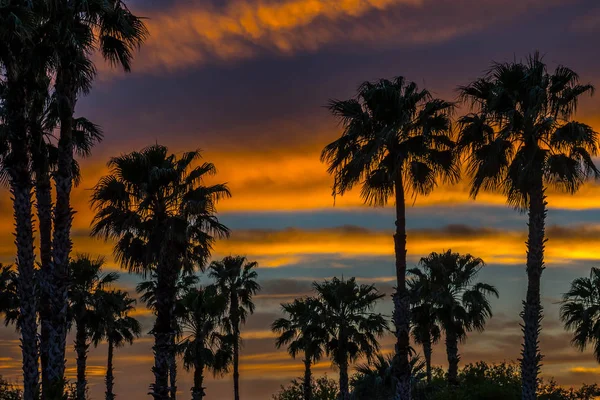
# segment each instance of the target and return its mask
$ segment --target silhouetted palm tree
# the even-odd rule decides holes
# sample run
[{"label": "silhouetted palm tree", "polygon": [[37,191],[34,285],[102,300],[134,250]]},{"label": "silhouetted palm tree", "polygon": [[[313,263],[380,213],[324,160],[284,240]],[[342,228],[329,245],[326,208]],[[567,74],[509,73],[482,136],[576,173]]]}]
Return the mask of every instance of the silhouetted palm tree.
[{"label": "silhouetted palm tree", "polygon": [[142,20],[131,13],[123,1],[117,0],[76,0],[67,2],[59,1],[48,2],[44,31],[53,45],[51,55],[55,76],[54,88],[59,118],[60,131],[58,139],[58,163],[54,177],[56,192],[56,199],[54,211],[54,233],[52,247],[52,260],[49,285],[51,308],[51,319],[49,324],[48,377],[51,385],[55,386],[64,380],[65,345],[67,326],[67,289],[64,277],[67,271],[71,246],[70,234],[73,215],[70,198],[73,181],[72,168],[74,148],[74,113],[78,96],[89,92],[95,73],[95,66],[92,58],[93,54],[99,53],[113,65],[121,65],[126,72],[130,70],[133,52],[145,39],[147,32]]},{"label": "silhouetted palm tree", "polygon": [[370,361],[380,349],[378,340],[388,329],[387,320],[381,315],[372,311],[378,301],[385,296],[372,285],[359,285],[354,278],[343,280],[335,278],[320,283],[314,282],[314,287],[318,295],[316,304],[318,314],[322,317],[320,322],[325,329],[327,336],[325,349],[335,365],[339,368],[340,400],[349,400],[349,388],[348,369],[349,365],[361,357],[366,357]]},{"label": "silhouetted palm tree", "polygon": [[589,126],[572,120],[580,96],[594,91],[592,85],[580,85],[578,74],[562,65],[550,74],[540,55],[536,53],[524,62],[496,63],[485,76],[460,89],[463,100],[473,106],[475,112],[461,118],[458,145],[467,155],[468,171],[471,178],[471,195],[475,198],[481,189],[501,192],[506,196],[509,204],[519,210],[528,212],[527,268],[528,286],[522,317],[524,322],[524,342],[521,361],[523,388],[522,400],[535,400],[541,357],[537,340],[541,329],[542,309],[540,302],[540,285],[544,262],[546,204],[546,188],[550,186],[574,194],[589,177],[600,177],[600,172],[593,163],[592,156],[597,154],[598,134]]},{"label": "silhouetted palm tree", "polygon": [[239,387],[239,348],[241,340],[241,325],[245,323],[247,316],[254,313],[255,306],[252,300],[253,296],[260,290],[260,286],[257,281],[258,274],[255,270],[258,265],[256,262],[248,262],[245,257],[239,256],[228,256],[219,261],[213,261],[210,266],[210,271],[209,276],[214,279],[219,295],[226,299],[228,309],[225,324],[228,333],[232,335],[233,347],[233,369],[234,391],[234,400],[240,400]]},{"label": "silhouetted palm tree", "polygon": [[[352,400],[389,400],[394,394],[396,389],[395,384],[395,379],[393,375],[393,366],[394,358],[392,355],[386,356],[379,354],[369,363],[359,364],[356,368],[356,374],[351,378],[352,394]],[[409,362],[411,369],[411,383],[413,387],[423,380],[426,375],[425,368],[425,362],[418,356],[411,354]]]},{"label": "silhouetted palm tree", "polygon": [[32,177],[30,167],[31,160],[27,119],[30,83],[29,76],[31,62],[34,52],[31,43],[34,30],[39,21],[36,8],[40,2],[14,2],[3,4],[0,8],[0,163],[3,184],[8,183],[12,199],[15,224],[16,264],[18,271],[17,290],[19,302],[19,327],[21,335],[21,349],[23,365],[23,400],[35,400],[39,390],[39,367],[37,309],[37,287],[32,216]]},{"label": "silhouetted palm tree", "polygon": [[203,179],[216,173],[214,164],[205,163],[192,167],[200,158],[200,151],[185,152],[180,158],[168,154],[167,147],[155,145],[139,151],[113,158],[108,162],[111,174],[102,178],[95,188],[92,200],[96,213],[92,228],[92,235],[115,240],[114,251],[117,261],[130,271],[144,274],[155,273],[156,279],[155,301],[156,319],[152,332],[155,338],[154,352],[155,356],[153,394],[156,400],[165,400],[169,398],[169,368],[173,347],[175,330],[176,282],[181,272],[189,272],[203,268],[209,258],[215,239],[229,235],[229,230],[216,218],[216,205],[219,200],[230,195],[228,188],[223,183],[205,187]]},{"label": "silhouetted palm tree", "polygon": [[595,358],[600,362],[600,269],[592,267],[589,278],[584,277],[575,279],[571,284],[570,290],[563,295],[563,299],[560,311],[560,318],[564,323],[565,329],[575,332],[571,341],[579,350],[584,351],[588,344],[592,344]]},{"label": "silhouetted palm tree", "polygon": [[435,306],[433,295],[432,280],[429,272],[418,269],[411,269],[407,272],[412,275],[412,279],[408,280],[408,285],[411,303],[411,331],[414,342],[422,346],[425,360],[427,382],[431,384],[432,374],[431,360],[432,354],[432,346],[440,340],[441,334],[441,330],[437,319]]},{"label": "silhouetted palm tree", "polygon": [[383,79],[375,82],[365,82],[359,88],[356,98],[344,101],[334,100],[330,102],[329,109],[342,123],[344,131],[340,138],[326,146],[321,157],[329,166],[328,172],[334,176],[334,195],[342,195],[357,185],[361,185],[361,195],[366,203],[376,206],[384,206],[390,198],[394,198],[396,209],[396,231],[394,236],[396,261],[397,289],[394,298],[394,321],[397,338],[396,348],[398,389],[394,399],[399,400],[410,400],[409,335],[409,301],[406,289],[406,227],[405,194],[428,195],[434,190],[440,177],[445,181],[454,182],[459,179],[459,170],[453,149],[455,145],[449,137],[451,128],[450,115],[454,105],[445,101],[433,98],[428,90],[419,90],[416,84],[399,77],[391,81]]},{"label": "silhouetted palm tree", "polygon": [[184,367],[188,370],[193,370],[193,385],[191,389],[193,400],[202,400],[206,394],[203,386],[205,369],[216,375],[222,374],[227,372],[233,357],[232,338],[225,334],[222,329],[223,319],[226,313],[227,299],[217,293],[216,287],[211,285],[205,288],[191,289],[183,297],[182,302],[185,312],[181,320],[183,340],[178,344],[179,351],[183,354]]},{"label": "silhouetted palm tree", "polygon": [[[181,329],[179,320],[184,317],[186,312],[185,308],[181,302],[183,296],[193,287],[198,283],[199,279],[196,275],[192,275],[186,274],[179,277],[176,284],[176,302],[173,321],[173,331],[176,332],[171,338],[171,348],[169,358],[169,390],[171,400],[175,399],[177,390],[176,381],[177,381],[176,344],[177,337],[181,335]],[[156,274],[152,273],[152,279],[145,281],[139,283],[136,288],[136,292],[142,295],[140,298],[146,305],[150,309],[156,314],[156,297],[157,283]]]},{"label": "silhouetted palm tree", "polygon": [[460,359],[458,351],[458,343],[466,340],[467,333],[473,330],[483,331],[487,320],[492,316],[492,311],[488,296],[493,295],[498,297],[498,292],[494,286],[482,282],[472,283],[485,263],[480,258],[476,258],[468,254],[462,255],[448,251],[441,253],[432,253],[428,256],[421,259],[420,264],[425,273],[413,271],[421,279],[430,279],[431,295],[434,302],[434,313],[445,334],[448,363],[448,382],[453,385],[458,383],[458,364]]},{"label": "silhouetted palm tree", "polygon": [[277,348],[287,345],[287,351],[294,359],[298,353],[304,353],[304,362],[305,370],[303,383],[304,387],[304,400],[312,400],[312,380],[311,365],[317,362],[322,358],[326,342],[327,336],[318,311],[317,299],[309,297],[310,298],[296,299],[291,303],[281,304],[282,310],[287,317],[278,319],[272,323],[272,330],[279,335],[276,341]]},{"label": "silhouetted palm tree", "polygon": [[108,346],[107,369],[105,379],[106,387],[105,400],[114,400],[115,396],[113,392],[114,381],[113,368],[113,364],[114,348],[122,347],[126,344],[132,344],[135,339],[141,335],[141,328],[139,322],[128,314],[135,310],[135,300],[129,297],[127,293],[122,291],[112,291],[110,292],[103,292],[101,296],[97,296],[95,307],[98,317],[94,319],[94,322],[91,327],[92,339],[93,344],[97,347],[100,342],[107,341]]},{"label": "silhouetted palm tree", "polygon": [[17,288],[18,282],[18,275],[15,269],[11,266],[5,266],[0,263],[0,315],[4,315],[5,323],[6,326],[17,322],[19,311],[19,300]]}]

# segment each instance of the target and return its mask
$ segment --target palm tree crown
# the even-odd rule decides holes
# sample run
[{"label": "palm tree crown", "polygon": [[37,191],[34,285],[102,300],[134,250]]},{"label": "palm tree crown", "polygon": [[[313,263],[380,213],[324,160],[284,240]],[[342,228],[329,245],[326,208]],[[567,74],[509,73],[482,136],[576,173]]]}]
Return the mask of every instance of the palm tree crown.
[{"label": "palm tree crown", "polygon": [[563,295],[563,299],[560,311],[560,317],[564,324],[566,329],[573,332],[572,344],[582,351],[586,348],[588,344],[592,344],[595,358],[600,362],[600,269],[592,267],[589,278],[585,277],[575,279],[571,284],[570,290]]},{"label": "palm tree crown", "polygon": [[327,353],[340,370],[340,382],[341,400],[349,399],[348,365],[363,356],[370,360],[379,350],[378,338],[382,336],[388,329],[387,321],[382,315],[372,311],[378,300],[384,297],[384,294],[378,292],[373,285],[359,285],[354,278],[343,280],[334,277],[332,280],[319,283],[315,282],[314,287],[318,296],[317,311],[321,317],[321,323],[325,330],[327,336],[325,348]]}]

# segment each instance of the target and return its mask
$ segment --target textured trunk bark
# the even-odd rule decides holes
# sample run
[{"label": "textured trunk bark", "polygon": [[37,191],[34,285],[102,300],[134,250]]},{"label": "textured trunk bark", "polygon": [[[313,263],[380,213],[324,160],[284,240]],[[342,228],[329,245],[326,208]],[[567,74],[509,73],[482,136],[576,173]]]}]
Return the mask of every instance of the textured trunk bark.
[{"label": "textured trunk bark", "polygon": [[240,336],[239,319],[237,314],[239,307],[237,295],[234,293],[232,293],[231,300],[231,308],[230,313],[232,318],[233,330],[234,337],[233,350],[233,369],[234,391],[234,400],[240,400],[239,381],[239,348]]},{"label": "textured trunk bark", "polygon": [[[60,68],[57,74],[56,88],[59,98],[60,135],[58,143],[58,161],[57,170],[54,176],[56,191],[56,203],[54,215],[54,234],[52,247],[51,280],[50,288],[51,292],[51,322],[49,326],[48,367],[48,377],[53,392],[57,391],[54,396],[49,397],[50,400],[63,396],[64,389],[65,355],[67,328],[68,286],[68,264],[72,245],[70,234],[73,216],[73,211],[70,205],[72,182],[73,143],[72,138],[73,116],[76,99],[76,90],[68,67]],[[70,64],[71,60],[61,61]]]},{"label": "textured trunk bark", "polygon": [[113,392],[114,385],[113,364],[113,358],[114,348],[113,341],[109,338],[108,345],[108,349],[107,368],[105,380],[106,385],[105,400],[114,400],[115,396]]},{"label": "textured trunk bark", "polygon": [[21,333],[21,345],[23,364],[23,400],[32,400],[37,397],[39,386],[39,365],[37,327],[37,296],[33,229],[32,218],[32,178],[29,166],[30,158],[28,149],[25,95],[21,83],[13,79],[12,72],[7,68],[8,83],[7,88],[20,91],[10,95],[15,101],[8,101],[5,105],[7,113],[7,124],[10,130],[10,143],[11,147],[9,176],[15,222],[15,242],[17,249],[17,267],[19,275],[17,288],[19,300],[20,316],[18,323]]},{"label": "textured trunk bark", "polygon": [[446,331],[446,343],[447,357],[449,366],[448,369],[448,383],[451,385],[458,385],[458,366],[460,359],[458,352],[458,339],[455,333],[451,331]]},{"label": "textured trunk bark", "polygon": [[403,184],[402,171],[399,171],[395,184],[396,220],[396,231],[394,236],[395,252],[395,264],[397,280],[397,285],[396,292],[393,299],[394,307],[393,316],[396,334],[396,358],[394,374],[397,380],[397,384],[394,399],[397,400],[411,400],[411,386],[409,356],[409,351],[410,307],[408,295],[406,288],[406,256],[407,252],[406,247],[406,216],[404,190]]},{"label": "textured trunk bark", "polygon": [[432,355],[432,348],[431,337],[427,337],[423,344],[423,351],[426,363],[426,374],[427,384],[431,383],[432,377],[431,359]]},{"label": "textured trunk bark", "polygon": [[311,363],[310,358],[309,360],[308,357],[304,360],[305,369],[304,378],[304,400],[312,400],[312,387],[311,382],[312,378],[311,369]]},{"label": "textured trunk bark", "polygon": [[194,369],[194,384],[192,388],[192,400],[202,400],[205,395],[203,384],[203,378],[204,363],[196,362]]},{"label": "textured trunk bark", "polygon": [[36,176],[35,189],[37,204],[37,212],[39,224],[40,248],[40,260],[41,262],[39,274],[40,290],[41,299],[46,299],[40,302],[39,309],[41,330],[40,335],[40,353],[42,384],[42,388],[48,388],[48,375],[47,377],[49,328],[51,311],[50,310],[50,305],[48,301],[50,295],[49,286],[49,276],[52,258],[52,210],[51,183],[46,160],[36,170]]},{"label": "textured trunk bark", "polygon": [[76,394],[77,400],[85,400],[86,398],[87,387],[86,372],[87,355],[89,346],[87,338],[86,324],[80,320],[76,322],[76,335],[75,348],[77,359],[77,371]]},{"label": "textured trunk bark", "polygon": [[152,387],[152,395],[155,400],[168,400],[170,396],[169,385],[169,371],[171,362],[172,325],[175,303],[175,283],[178,276],[170,270],[168,265],[162,265],[158,267],[157,276],[157,285],[156,302],[157,316],[154,328],[155,344],[153,348],[155,359],[155,363],[152,369],[154,375],[155,381]]},{"label": "textured trunk bark", "polygon": [[[169,364],[169,380],[170,400],[176,400],[177,386],[176,387],[177,377],[177,368],[175,346],[175,334],[173,333],[171,336],[170,342],[169,357],[170,357]],[[172,331],[175,331],[176,327],[172,327]]]},{"label": "textured trunk bark", "polygon": [[339,385],[340,391],[339,400],[350,400],[349,389],[348,365],[347,355],[342,355],[339,366],[340,374],[339,381]]},{"label": "textured trunk bark", "polygon": [[529,231],[527,244],[527,265],[528,287],[522,316],[524,323],[523,331],[524,335],[524,342],[521,361],[522,393],[522,400],[536,400],[538,377],[542,356],[539,347],[539,336],[541,321],[543,317],[540,299],[541,276],[544,268],[545,229],[546,207],[546,200],[541,175],[530,193],[529,216]]}]

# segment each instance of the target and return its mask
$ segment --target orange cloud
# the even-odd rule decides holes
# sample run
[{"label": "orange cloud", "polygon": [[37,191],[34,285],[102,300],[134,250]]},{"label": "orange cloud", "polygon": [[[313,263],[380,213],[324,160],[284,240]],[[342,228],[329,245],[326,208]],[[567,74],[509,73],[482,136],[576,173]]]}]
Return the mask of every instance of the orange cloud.
[{"label": "orange cloud", "polygon": [[[514,16],[532,7],[553,5],[562,1],[523,0],[506,8],[505,2],[495,1],[483,3],[472,1],[462,5],[460,15],[455,6],[434,0],[289,0],[279,1],[257,0],[233,0],[217,7],[205,2],[159,10],[135,10],[140,14],[148,17],[147,23],[150,37],[138,57],[135,68],[144,71],[169,70],[222,61],[246,59],[265,52],[284,54],[315,50],[341,42],[384,46],[392,44],[417,44],[443,41]],[[493,13],[494,19],[481,18]],[[432,7],[438,9],[437,13],[431,14]],[[361,18],[361,24],[352,23]]]}]

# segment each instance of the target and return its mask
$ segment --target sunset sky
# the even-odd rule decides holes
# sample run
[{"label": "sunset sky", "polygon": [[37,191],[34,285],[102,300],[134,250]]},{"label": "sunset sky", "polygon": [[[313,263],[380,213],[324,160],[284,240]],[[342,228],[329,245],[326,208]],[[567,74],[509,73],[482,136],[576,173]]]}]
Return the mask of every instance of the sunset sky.
[{"label": "sunset sky", "polygon": [[[102,126],[106,136],[91,158],[81,161],[83,180],[72,196],[76,213],[73,230],[74,252],[108,256],[110,270],[120,268],[111,259],[111,245],[88,237],[92,213],[89,206],[90,189],[105,172],[108,158],[159,142],[175,152],[201,148],[205,159],[215,163],[219,173],[214,182],[228,182],[234,197],[219,203],[219,218],[233,230],[231,238],[217,243],[214,258],[238,253],[258,262],[262,291],[256,299],[257,309],[242,331],[244,346],[241,361],[241,387],[243,400],[266,400],[283,384],[302,373],[302,363],[275,349],[269,326],[279,314],[279,304],[309,293],[312,281],[335,276],[356,276],[362,283],[375,283],[380,290],[391,294],[394,280],[393,245],[394,214],[392,208],[376,209],[363,206],[356,192],[332,201],[331,180],[318,157],[322,148],[341,133],[336,121],[323,106],[332,98],[349,99],[362,81],[402,75],[445,99],[456,100],[456,87],[480,76],[493,61],[512,61],[539,49],[552,68],[562,63],[578,71],[582,79],[600,86],[600,3],[596,0],[135,0],[127,3],[139,15],[146,16],[150,37],[136,58],[133,74],[125,75],[98,61],[99,76],[91,94],[79,102],[77,113]],[[521,341],[519,314],[526,289],[525,260],[526,217],[506,206],[502,195],[483,192],[475,203],[469,198],[466,180],[454,186],[440,186],[431,196],[408,199],[408,254],[410,267],[429,252],[450,249],[484,258],[487,264],[480,278],[497,286],[501,299],[493,301],[494,315],[483,334],[472,334],[460,348],[463,363],[479,360],[494,362],[518,359]],[[542,300],[545,311],[541,341],[544,377],[554,376],[562,385],[600,382],[600,368],[589,350],[581,354],[569,344],[570,337],[558,320],[559,299],[574,278],[588,274],[591,267],[600,265],[600,184],[587,184],[576,197],[549,191],[547,267],[543,277]],[[144,399],[152,379],[152,337],[147,334],[132,346],[116,350],[116,394],[122,399]],[[0,375],[13,380],[20,379],[20,350],[14,329],[0,327]],[[14,263],[12,204],[6,189],[0,197],[0,262]],[[90,352],[88,372],[92,399],[103,399],[106,345]],[[600,130],[600,94],[579,104],[578,119]],[[207,399],[231,398],[232,385],[230,376],[208,382]],[[182,398],[188,398],[191,375],[180,371],[179,388]],[[132,292],[140,278],[123,272],[119,285]],[[148,333],[153,317],[139,304],[137,314]],[[327,358],[316,367],[317,373],[337,377]],[[446,367],[444,348],[438,345],[434,353],[434,363]],[[74,353],[69,339],[69,377],[74,379]],[[391,316],[391,300],[386,297],[379,310]],[[385,351],[392,350],[392,337],[382,339]]]}]

